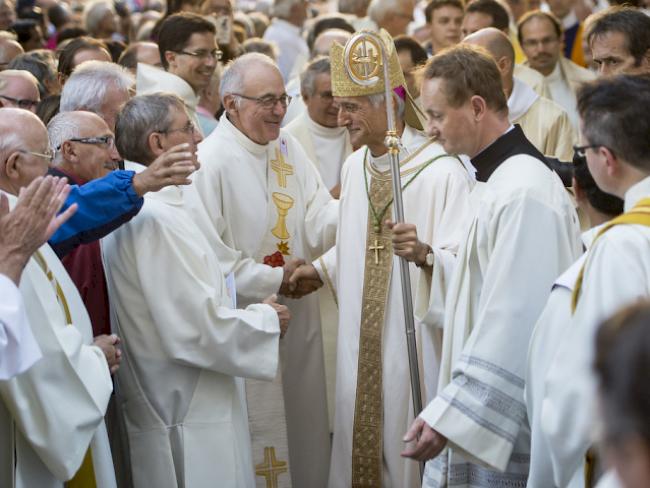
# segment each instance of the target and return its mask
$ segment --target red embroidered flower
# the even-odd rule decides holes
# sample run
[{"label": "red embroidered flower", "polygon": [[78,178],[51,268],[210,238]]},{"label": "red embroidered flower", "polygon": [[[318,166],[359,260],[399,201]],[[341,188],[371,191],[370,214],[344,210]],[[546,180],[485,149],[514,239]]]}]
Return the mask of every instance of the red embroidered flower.
[{"label": "red embroidered flower", "polygon": [[284,266],[285,263],[283,255],[280,251],[276,251],[276,252],[263,258],[263,263],[272,267],[277,267]]}]

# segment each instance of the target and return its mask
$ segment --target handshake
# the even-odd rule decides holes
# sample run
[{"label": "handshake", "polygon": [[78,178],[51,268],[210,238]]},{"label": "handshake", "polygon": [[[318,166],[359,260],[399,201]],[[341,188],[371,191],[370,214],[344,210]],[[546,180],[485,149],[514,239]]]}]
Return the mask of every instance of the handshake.
[{"label": "handshake", "polygon": [[306,264],[303,259],[292,259],[287,261],[283,267],[284,271],[283,280],[279,290],[279,294],[292,298],[297,299],[309,294],[320,288],[323,284],[314,266],[310,264]]}]

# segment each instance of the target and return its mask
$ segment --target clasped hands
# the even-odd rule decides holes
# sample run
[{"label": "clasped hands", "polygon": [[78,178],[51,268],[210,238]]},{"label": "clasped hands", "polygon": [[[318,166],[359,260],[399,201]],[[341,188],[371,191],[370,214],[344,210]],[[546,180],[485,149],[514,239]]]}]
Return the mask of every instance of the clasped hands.
[{"label": "clasped hands", "polygon": [[282,283],[279,290],[279,293],[290,298],[298,299],[315,291],[320,288],[323,284],[314,266],[305,262],[304,259],[290,259],[284,266],[284,274]]}]

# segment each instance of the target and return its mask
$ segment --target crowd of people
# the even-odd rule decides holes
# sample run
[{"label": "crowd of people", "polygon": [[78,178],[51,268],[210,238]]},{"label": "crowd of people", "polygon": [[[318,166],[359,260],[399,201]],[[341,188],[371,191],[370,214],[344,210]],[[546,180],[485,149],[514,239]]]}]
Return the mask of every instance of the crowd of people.
[{"label": "crowd of people", "polygon": [[[0,0],[0,486],[9,488],[420,487],[640,488],[650,486],[650,94],[650,5],[647,1],[561,0],[174,0]],[[401,182],[404,219],[399,219],[393,187]],[[408,341],[415,339],[419,377],[409,359]],[[414,316],[414,333],[405,333],[405,312]]]}]

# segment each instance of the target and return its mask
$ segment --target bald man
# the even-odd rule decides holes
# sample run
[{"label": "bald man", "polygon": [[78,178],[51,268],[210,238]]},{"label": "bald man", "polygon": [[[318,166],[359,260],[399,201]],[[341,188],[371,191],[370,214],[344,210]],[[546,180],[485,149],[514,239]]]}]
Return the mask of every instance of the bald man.
[{"label": "bald man", "polygon": [[0,71],[5,70],[10,62],[19,55],[25,53],[22,47],[16,40],[5,38],[0,38]]},{"label": "bald man", "polygon": [[40,101],[40,95],[38,81],[31,73],[23,70],[5,70],[0,73],[0,102],[3,107],[8,107],[25,109],[35,113],[36,107]]},{"label": "bald man", "polygon": [[312,59],[318,56],[329,56],[330,48],[334,42],[345,45],[352,35],[351,33],[342,29],[328,29],[319,34],[315,39],[311,54]]},{"label": "bald man", "polygon": [[513,47],[508,37],[501,31],[495,28],[489,27],[480,30],[466,37],[463,42],[467,44],[477,45],[486,49],[495,60],[501,75],[502,83],[508,103],[509,121],[513,124],[519,124],[527,138],[534,144],[537,149],[545,155],[554,157],[562,161],[571,161],[573,156],[573,145],[576,141],[576,135],[566,112],[554,102],[537,94],[532,88],[514,76],[513,72],[515,55]]}]

